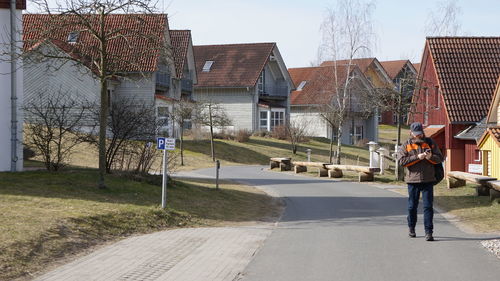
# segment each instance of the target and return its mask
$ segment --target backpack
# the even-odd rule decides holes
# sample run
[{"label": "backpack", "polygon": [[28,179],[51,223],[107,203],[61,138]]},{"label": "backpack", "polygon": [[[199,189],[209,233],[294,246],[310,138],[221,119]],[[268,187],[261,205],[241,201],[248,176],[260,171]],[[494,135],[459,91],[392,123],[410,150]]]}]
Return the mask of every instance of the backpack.
[{"label": "backpack", "polygon": [[[435,185],[442,181],[444,177],[444,169],[442,163],[437,163],[439,164],[434,164],[434,168],[436,181],[432,183]],[[432,148],[433,143],[432,139],[428,138],[425,139],[426,143]]]}]

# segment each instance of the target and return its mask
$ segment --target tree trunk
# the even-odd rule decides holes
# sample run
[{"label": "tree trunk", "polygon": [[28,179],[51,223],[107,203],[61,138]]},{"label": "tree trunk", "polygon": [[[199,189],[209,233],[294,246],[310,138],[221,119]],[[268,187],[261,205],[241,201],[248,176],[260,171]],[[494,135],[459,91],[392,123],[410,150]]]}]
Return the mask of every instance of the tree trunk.
[{"label": "tree trunk", "polygon": [[338,133],[337,147],[336,154],[337,158],[336,159],[336,164],[341,164],[340,162],[341,150],[342,144],[341,140],[342,138],[342,134],[343,120],[340,120],[338,126],[339,124]]},{"label": "tree trunk", "polygon": [[333,125],[331,125],[331,131],[330,140],[329,157],[329,163],[334,163],[332,162],[333,160],[333,143],[334,131],[335,129]]},{"label": "tree trunk", "polygon": [[[106,172],[106,132],[107,128],[108,106],[107,85],[107,81],[106,77],[107,73],[106,52],[106,40],[102,39],[100,41],[100,84],[101,88],[100,95],[100,107],[99,130],[99,174],[98,187],[102,189],[106,188],[104,177]],[[105,22],[104,9],[103,8],[100,17],[100,35],[104,38],[105,31],[104,30],[105,26]]]},{"label": "tree trunk", "polygon": [[210,104],[209,107],[209,117],[210,129],[211,147],[211,154],[213,162],[215,162],[215,157],[214,140],[213,131],[213,127],[212,112]]}]

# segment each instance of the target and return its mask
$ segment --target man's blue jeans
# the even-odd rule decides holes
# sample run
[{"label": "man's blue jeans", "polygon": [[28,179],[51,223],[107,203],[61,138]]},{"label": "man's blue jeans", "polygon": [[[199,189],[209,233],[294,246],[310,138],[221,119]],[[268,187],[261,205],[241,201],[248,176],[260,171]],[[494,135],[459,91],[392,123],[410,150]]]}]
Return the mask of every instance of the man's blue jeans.
[{"label": "man's blue jeans", "polygon": [[420,193],[422,193],[423,204],[424,214],[424,225],[426,233],[433,233],[433,217],[434,213],[433,206],[433,183],[408,183],[408,192],[409,196],[408,203],[408,226],[411,228],[415,228],[417,221],[417,212],[419,201]]}]

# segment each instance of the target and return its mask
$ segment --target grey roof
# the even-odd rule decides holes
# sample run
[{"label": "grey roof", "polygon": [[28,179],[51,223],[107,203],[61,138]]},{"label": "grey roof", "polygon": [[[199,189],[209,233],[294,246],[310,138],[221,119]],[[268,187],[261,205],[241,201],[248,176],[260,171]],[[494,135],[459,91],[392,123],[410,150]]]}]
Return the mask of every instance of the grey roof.
[{"label": "grey roof", "polygon": [[470,140],[474,140],[476,141],[480,139],[490,124],[486,124],[486,118],[485,118],[480,122],[470,126],[456,135],[455,138],[459,139]]}]

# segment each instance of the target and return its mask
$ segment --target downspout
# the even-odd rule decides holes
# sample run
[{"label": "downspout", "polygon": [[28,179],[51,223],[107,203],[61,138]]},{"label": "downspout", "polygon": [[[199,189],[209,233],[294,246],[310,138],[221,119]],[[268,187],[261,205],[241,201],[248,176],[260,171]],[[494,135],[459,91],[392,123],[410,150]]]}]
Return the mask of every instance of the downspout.
[{"label": "downspout", "polygon": [[10,20],[11,34],[10,38],[11,56],[11,172],[17,172],[17,160],[18,162],[17,153],[17,100],[17,77],[16,68],[17,64],[16,53],[16,12],[16,0],[10,0]]}]

